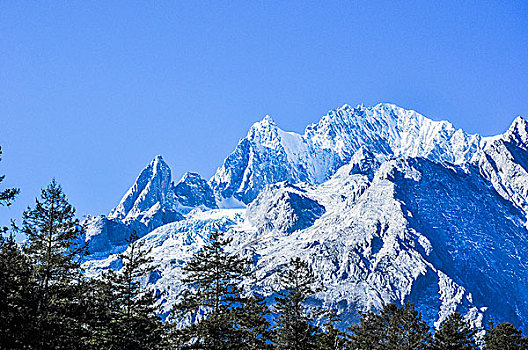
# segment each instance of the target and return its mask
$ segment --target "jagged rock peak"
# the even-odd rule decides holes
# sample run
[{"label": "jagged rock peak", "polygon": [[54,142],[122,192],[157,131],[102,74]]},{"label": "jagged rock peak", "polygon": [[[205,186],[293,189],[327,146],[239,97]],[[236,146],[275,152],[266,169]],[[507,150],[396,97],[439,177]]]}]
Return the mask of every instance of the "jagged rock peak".
[{"label": "jagged rock peak", "polygon": [[357,162],[368,159],[375,159],[375,155],[365,146],[361,146],[354,154],[351,159],[351,162]]},{"label": "jagged rock peak", "polygon": [[289,234],[295,231],[304,229],[311,226],[325,212],[325,208],[315,200],[308,197],[306,191],[286,181],[267,186],[248,207],[246,215],[250,222],[264,231],[275,231]]},{"label": "jagged rock peak", "polygon": [[148,210],[157,203],[163,204],[167,200],[166,196],[171,184],[171,171],[168,165],[166,164],[161,155],[158,155],[142,170],[132,186],[123,197],[116,208],[112,210],[108,217],[111,219],[116,219],[123,220],[128,217],[134,216],[141,212]]},{"label": "jagged rock peak", "polygon": [[217,208],[217,206],[212,188],[210,187],[209,183],[198,174],[193,172],[186,172],[179,182],[174,187],[174,193],[179,203],[184,206],[191,208],[200,206],[204,206],[208,208]]},{"label": "jagged rock peak", "polygon": [[182,177],[178,183],[191,181],[193,182],[197,181],[201,179],[202,179],[201,175],[197,173],[193,172],[186,172]]},{"label": "jagged rock peak", "polygon": [[267,115],[263,120],[253,124],[245,138],[241,140],[231,155],[228,156],[211,181],[211,185],[221,200],[233,196],[247,204],[253,200],[266,185],[279,181],[321,183],[327,180],[342,166],[349,163],[356,152],[365,146],[378,160],[382,161],[396,157],[423,157],[439,162],[463,164],[474,158],[483,147],[481,136],[467,134],[446,121],[433,121],[412,110],[407,110],[390,103],[380,103],[373,107],[357,106],[353,108],[347,105],[331,110],[317,122],[308,126],[303,135],[281,130]]},{"label": "jagged rock peak", "polygon": [[277,126],[270,116],[266,115],[262,120],[255,123],[251,126],[249,130],[246,138],[251,141],[270,147],[277,147],[280,141],[279,130]]},{"label": "jagged rock peak", "polygon": [[518,144],[528,144],[528,129],[527,122],[522,116],[518,116],[513,122],[506,133],[504,135],[505,140],[510,141],[516,142]]},{"label": "jagged rock peak", "polygon": [[260,130],[264,130],[273,129],[277,127],[276,123],[274,121],[271,116],[267,115],[263,118],[263,119],[252,124],[248,133],[248,136],[252,134],[254,132]]},{"label": "jagged rock peak", "polygon": [[263,124],[275,124],[275,123],[271,116],[269,115],[265,115],[263,119],[258,123]]},{"label": "jagged rock peak", "polygon": [[149,165],[156,169],[162,167],[167,167],[168,169],[168,166],[161,155],[156,155]]}]

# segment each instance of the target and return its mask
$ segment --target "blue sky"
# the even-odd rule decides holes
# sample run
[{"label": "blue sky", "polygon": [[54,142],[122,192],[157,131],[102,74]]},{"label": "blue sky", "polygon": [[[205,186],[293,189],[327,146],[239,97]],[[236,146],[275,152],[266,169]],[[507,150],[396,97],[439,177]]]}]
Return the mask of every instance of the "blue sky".
[{"label": "blue sky", "polygon": [[6,184],[20,186],[22,193],[14,207],[0,210],[0,224],[6,224],[9,218],[20,218],[20,213],[54,176],[61,183],[80,215],[106,213],[116,204],[140,171],[155,155],[162,154],[171,167],[176,180],[186,171],[196,171],[209,178],[253,123],[269,113],[283,129],[301,132],[307,124],[315,122],[330,109],[346,103],[371,105],[380,102],[390,102],[416,110],[433,119],[447,119],[469,132],[490,135],[503,132],[516,115],[528,115],[528,1],[404,1],[285,1],[152,1],[58,2],[4,1],[0,3],[0,141],[4,151],[0,172],[7,175]]}]

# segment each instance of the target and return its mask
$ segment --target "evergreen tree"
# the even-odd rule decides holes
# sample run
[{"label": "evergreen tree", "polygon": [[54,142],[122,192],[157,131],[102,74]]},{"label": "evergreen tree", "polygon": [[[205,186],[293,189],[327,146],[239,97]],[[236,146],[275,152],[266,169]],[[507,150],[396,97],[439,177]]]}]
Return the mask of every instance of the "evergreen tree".
[{"label": "evergreen tree", "polygon": [[276,349],[300,350],[316,349],[316,342],[317,328],[312,325],[313,319],[306,311],[305,302],[308,298],[320,290],[320,286],[316,282],[313,272],[307,263],[298,258],[294,258],[290,262],[289,266],[281,273],[279,282],[282,290],[278,294],[276,298],[275,311],[278,315],[275,320],[274,334]]},{"label": "evergreen tree", "polygon": [[157,296],[140,282],[147,280],[155,270],[152,259],[149,255],[150,251],[144,248],[144,241],[137,241],[137,236],[134,232],[128,240],[129,246],[126,251],[117,256],[122,262],[122,268],[118,271],[109,271],[103,275],[102,279],[96,282],[93,299],[95,301],[92,307],[96,317],[96,322],[93,326],[92,342],[101,348],[116,349],[131,349],[140,350],[161,349],[165,340],[165,327],[157,312],[156,302]]},{"label": "evergreen tree", "polygon": [[[34,322],[33,317],[35,304],[33,299],[34,287],[32,276],[32,269],[28,260],[23,254],[15,241],[13,236],[4,237],[3,234],[7,231],[7,227],[0,227],[0,344],[7,348],[16,349],[21,349],[26,348],[31,344],[33,331]],[[20,189],[11,188],[9,189],[0,190],[0,206],[10,206]],[[0,183],[4,181],[6,175],[0,175]],[[2,152],[0,145],[0,161]]]},{"label": "evergreen tree", "polygon": [[273,347],[270,341],[272,337],[271,330],[271,323],[264,317],[270,314],[270,310],[266,303],[264,298],[257,295],[242,298],[242,302],[238,307],[234,307],[236,327],[238,327],[235,342],[239,345],[238,349],[255,350],[259,350],[272,349]]},{"label": "evergreen tree", "polygon": [[386,329],[382,323],[382,319],[380,315],[378,315],[371,311],[360,313],[360,319],[359,323],[351,325],[348,329],[350,333],[348,334],[346,348],[350,350],[364,350],[362,349],[380,350],[385,349],[384,345],[384,341],[386,337]]},{"label": "evergreen tree", "polygon": [[32,267],[26,256],[24,255],[12,236],[6,238],[0,235],[0,348],[13,349],[26,349],[34,346],[34,334],[36,330],[35,324],[36,304],[35,296],[36,286],[32,276]]},{"label": "evergreen tree", "polygon": [[84,280],[85,285],[82,289],[83,293],[81,300],[84,302],[86,311],[86,323],[87,333],[79,340],[83,345],[83,350],[118,349],[119,341],[117,327],[116,327],[118,311],[120,310],[119,305],[114,296],[111,284],[98,278],[93,278]]},{"label": "evergreen tree", "polygon": [[317,336],[317,350],[341,350],[345,348],[345,333],[341,331],[336,327],[336,323],[340,321],[340,319],[334,311],[330,311],[326,318],[326,322],[323,324],[322,329]]},{"label": "evergreen tree", "polygon": [[77,244],[84,231],[75,217],[75,209],[68,201],[59,184],[53,179],[49,186],[41,191],[41,199],[37,198],[34,209],[28,207],[23,214],[22,232],[26,235],[27,240],[24,249],[34,267],[33,276],[36,282],[37,330],[34,335],[37,344],[35,349],[71,349],[80,348],[79,339],[85,330],[82,325],[84,312],[80,308],[81,304],[79,300],[81,280],[80,262],[85,253],[85,247]]},{"label": "evergreen tree", "polygon": [[245,297],[244,292],[239,286],[240,282],[250,274],[250,261],[225,252],[225,247],[231,242],[222,237],[219,232],[212,232],[205,246],[189,260],[182,270],[183,275],[182,282],[185,288],[181,295],[181,302],[175,306],[174,312],[181,323],[185,319],[190,325],[174,332],[176,341],[183,348],[216,349],[251,349],[266,348],[267,334],[269,323],[264,316],[268,311],[263,299],[256,297]]},{"label": "evergreen tree", "polygon": [[506,322],[498,324],[495,328],[492,319],[489,323],[489,328],[484,338],[485,342],[484,350],[524,350],[528,349],[528,344],[527,339],[523,337],[521,331],[515,328],[511,323]]},{"label": "evergreen tree", "polygon": [[459,313],[455,312],[448,316],[441,324],[434,334],[434,340],[432,346],[432,350],[469,350],[476,349],[475,338],[474,340],[475,331],[467,321],[466,322]]},{"label": "evergreen tree", "polygon": [[413,305],[407,303],[396,312],[396,315],[389,319],[389,334],[386,345],[391,349],[398,350],[411,350],[426,349],[431,342],[431,338],[429,326],[426,323],[421,317],[421,314],[416,310],[415,310]]},{"label": "evergreen tree", "polygon": [[383,309],[379,315],[369,312],[362,315],[360,323],[349,328],[351,332],[348,343],[348,348],[356,350],[368,349],[379,350],[377,349],[406,350],[418,350],[427,349],[431,343],[431,338],[427,324],[423,321],[419,312],[415,310],[412,304],[407,304],[400,308],[394,304],[387,304]]},{"label": "evergreen tree", "polygon": [[[10,206],[20,191],[18,188],[9,188],[0,191],[0,205],[5,206]],[[1,175],[0,178],[0,183],[4,181],[5,177],[5,175]],[[1,161],[2,150],[0,145],[0,159]]]}]

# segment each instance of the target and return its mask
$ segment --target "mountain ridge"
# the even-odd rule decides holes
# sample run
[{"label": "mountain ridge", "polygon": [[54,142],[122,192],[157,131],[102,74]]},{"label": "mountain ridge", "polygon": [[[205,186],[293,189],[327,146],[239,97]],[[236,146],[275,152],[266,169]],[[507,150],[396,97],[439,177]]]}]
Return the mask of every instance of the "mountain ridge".
[{"label": "mountain ridge", "polygon": [[528,143],[527,122],[518,116],[505,133],[491,137],[467,134],[446,121],[433,121],[417,113],[389,104],[379,104],[373,107],[342,107],[332,110],[318,122],[307,126],[304,135],[281,130],[269,116],[254,124],[208,182],[195,173],[186,173],[176,185],[172,182],[170,170],[161,157],[157,157],[147,166],[107,220],[97,219],[89,236],[102,249],[84,264],[92,274],[115,265],[115,251],[124,250],[110,226],[125,232],[124,227],[147,227],[141,234],[159,267],[159,277],[151,287],[167,293],[162,303],[165,312],[169,311],[182,287],[179,281],[181,265],[204,244],[204,237],[214,229],[222,232],[233,240],[228,250],[252,258],[258,282],[257,291],[269,296],[276,290],[275,272],[292,257],[298,256],[309,263],[327,288],[312,300],[338,309],[346,324],[356,320],[358,311],[380,308],[388,302],[414,302],[430,324],[439,324],[450,312],[458,311],[479,328],[491,317],[514,322],[517,326],[528,327],[528,286],[523,277],[528,271]]}]

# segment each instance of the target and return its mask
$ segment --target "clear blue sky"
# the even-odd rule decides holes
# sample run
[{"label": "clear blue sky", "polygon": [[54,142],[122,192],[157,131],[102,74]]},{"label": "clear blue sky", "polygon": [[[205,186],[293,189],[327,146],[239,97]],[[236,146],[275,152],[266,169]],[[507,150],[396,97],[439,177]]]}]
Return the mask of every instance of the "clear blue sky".
[{"label": "clear blue sky", "polygon": [[80,215],[106,213],[116,204],[140,171],[157,154],[162,154],[172,168],[176,180],[186,171],[197,171],[208,179],[253,123],[269,113],[283,129],[302,132],[307,124],[316,121],[330,109],[346,103],[371,105],[380,102],[390,102],[416,110],[434,119],[447,119],[467,131],[489,135],[503,132],[517,114],[528,116],[528,1],[523,1],[246,1],[106,1],[92,2],[70,1],[0,1],[0,143],[5,151],[0,172],[7,175],[7,184],[19,186],[23,193],[11,209],[0,208],[0,224],[6,224],[9,217],[20,218],[21,211],[54,176],[61,183]]}]

